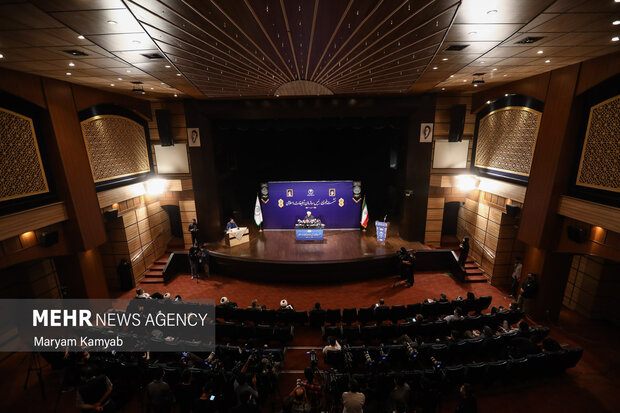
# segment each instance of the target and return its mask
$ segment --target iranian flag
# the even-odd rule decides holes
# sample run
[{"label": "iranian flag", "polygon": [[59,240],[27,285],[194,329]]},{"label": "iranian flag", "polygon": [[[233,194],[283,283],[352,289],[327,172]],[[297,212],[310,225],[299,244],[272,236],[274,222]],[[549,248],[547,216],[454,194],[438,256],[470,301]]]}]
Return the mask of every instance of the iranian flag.
[{"label": "iranian flag", "polygon": [[254,214],[254,219],[257,226],[260,226],[263,221],[262,211],[258,195],[257,196]]},{"label": "iranian flag", "polygon": [[363,203],[362,206],[362,211],[361,220],[360,222],[362,227],[366,228],[368,223],[368,210],[366,202],[364,197]]}]

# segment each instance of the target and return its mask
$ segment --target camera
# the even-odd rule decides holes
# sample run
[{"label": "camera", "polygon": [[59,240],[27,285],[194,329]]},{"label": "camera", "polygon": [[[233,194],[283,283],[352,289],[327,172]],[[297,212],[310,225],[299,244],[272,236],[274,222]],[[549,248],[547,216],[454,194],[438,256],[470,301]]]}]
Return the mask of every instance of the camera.
[{"label": "camera", "polygon": [[372,366],[373,362],[373,361],[368,351],[368,350],[365,349],[363,353],[364,355],[365,360],[365,364],[368,366]]},{"label": "camera", "polygon": [[315,369],[317,368],[318,364],[318,358],[315,350],[311,350],[311,351],[306,354],[309,354],[310,356],[310,363],[312,368]]}]

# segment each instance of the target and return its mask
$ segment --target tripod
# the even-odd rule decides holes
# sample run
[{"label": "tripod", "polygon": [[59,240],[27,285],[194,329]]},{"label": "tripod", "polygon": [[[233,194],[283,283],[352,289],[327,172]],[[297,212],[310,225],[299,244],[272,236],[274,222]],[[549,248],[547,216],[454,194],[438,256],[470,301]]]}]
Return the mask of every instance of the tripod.
[{"label": "tripod", "polygon": [[31,352],[29,358],[29,362],[27,374],[26,379],[24,385],[24,390],[28,389],[27,388],[29,379],[31,372],[36,371],[39,382],[42,399],[46,399],[45,392],[45,388],[43,379],[42,374],[42,368],[40,356],[39,352]]}]

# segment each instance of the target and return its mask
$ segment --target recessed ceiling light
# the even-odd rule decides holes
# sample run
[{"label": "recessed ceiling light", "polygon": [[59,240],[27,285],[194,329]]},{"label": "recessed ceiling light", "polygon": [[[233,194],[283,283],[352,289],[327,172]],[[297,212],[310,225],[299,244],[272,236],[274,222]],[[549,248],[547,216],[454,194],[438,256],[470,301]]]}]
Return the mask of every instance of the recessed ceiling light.
[{"label": "recessed ceiling light", "polygon": [[544,63],[548,63],[552,62],[548,59],[544,61],[546,62]]},{"label": "recessed ceiling light", "polygon": [[620,25],[620,20],[615,20],[614,22],[613,20],[613,25]]},{"label": "recessed ceiling light", "polygon": [[109,85],[113,87],[116,85],[113,83],[112,83]]},{"label": "recessed ceiling light", "polygon": [[611,39],[611,40],[615,42],[620,40],[620,38],[617,36],[616,36]]},{"label": "recessed ceiling light", "polygon": [[72,75],[72,73],[70,72],[66,72],[67,77],[68,76]]},{"label": "recessed ceiling light", "polygon": [[505,96],[506,97],[509,95],[506,93]]},{"label": "recessed ceiling light", "polygon": [[493,14],[498,12],[499,11],[495,9],[493,10],[489,10],[485,13],[488,14]]},{"label": "recessed ceiling light", "polygon": [[119,24],[118,23],[118,22],[113,20],[108,20],[107,23],[113,25]]},{"label": "recessed ceiling light", "polygon": [[492,102],[489,100],[488,99],[486,103],[489,104]]},{"label": "recessed ceiling light", "polygon": [[444,91],[445,89],[445,87],[440,90]]},{"label": "recessed ceiling light", "polygon": [[467,33],[469,34],[467,35],[474,35],[478,33],[476,31],[472,31]]},{"label": "recessed ceiling light", "polygon": [[83,40],[86,38],[82,35],[78,35],[77,38],[81,40]]},{"label": "recessed ceiling light", "polygon": [[174,94],[174,97],[178,97],[178,95],[176,94]]},{"label": "recessed ceiling light", "polygon": [[478,84],[474,84],[474,87],[478,87]]},{"label": "recessed ceiling light", "polygon": [[484,61],[479,61],[479,63],[483,64],[486,62]]},{"label": "recessed ceiling light", "polygon": [[439,68],[436,66],[431,69],[436,70]]},{"label": "recessed ceiling light", "polygon": [[120,77],[118,78],[116,79],[120,81],[124,80]]},{"label": "recessed ceiling light", "polygon": [[127,73],[131,73],[131,70],[126,70]]},{"label": "recessed ceiling light", "polygon": [[4,56],[4,55],[0,53],[0,59],[5,57]]},{"label": "recessed ceiling light", "polygon": [[141,41],[137,40],[133,40],[132,43],[137,44],[141,44]]},{"label": "recessed ceiling light", "polygon": [[465,80],[464,78],[463,82],[467,82],[466,78]]},{"label": "recessed ceiling light", "polygon": [[493,68],[492,71],[497,71],[497,68]]},{"label": "recessed ceiling light", "polygon": [[442,61],[448,61],[448,58],[442,58]]},{"label": "recessed ceiling light", "polygon": [[153,86],[152,88],[151,86],[150,90],[154,90]]},{"label": "recessed ceiling light", "polygon": [[165,68],[169,68],[172,66],[168,65],[165,65]]},{"label": "recessed ceiling light", "polygon": [[453,78],[454,76],[455,75],[450,75],[450,78]]},{"label": "recessed ceiling light", "polygon": [[71,61],[68,65],[68,66],[73,67],[76,65],[72,62]]},{"label": "recessed ceiling light", "polygon": [[543,50],[539,50],[538,49],[537,54],[542,54],[543,52]]},{"label": "recessed ceiling light", "polygon": [[181,74],[179,73],[175,74],[178,76],[181,76]]}]

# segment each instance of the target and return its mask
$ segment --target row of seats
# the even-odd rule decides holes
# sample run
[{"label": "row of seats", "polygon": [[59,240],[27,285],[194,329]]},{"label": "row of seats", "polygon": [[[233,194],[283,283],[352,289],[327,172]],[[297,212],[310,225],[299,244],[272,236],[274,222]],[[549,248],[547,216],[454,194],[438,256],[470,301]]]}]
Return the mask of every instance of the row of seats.
[{"label": "row of seats", "polygon": [[277,342],[282,345],[291,341],[294,336],[294,327],[291,325],[282,326],[264,325],[258,325],[238,324],[231,322],[217,322],[215,328],[217,340],[221,340],[232,341],[239,340],[244,342],[250,339],[254,338],[266,343],[273,342]]},{"label": "row of seats", "polygon": [[458,307],[462,309],[464,313],[474,312],[479,313],[488,308],[492,299],[490,295],[469,300],[454,300],[450,302],[415,303],[407,305],[383,306],[375,308],[369,308],[323,309],[306,311],[284,310],[258,310],[218,305],[216,309],[216,318],[227,321],[246,322],[251,322],[255,324],[294,324],[303,325],[308,324],[314,327],[320,327],[326,324],[334,325],[342,323],[349,325],[357,322],[364,324],[388,321],[397,322],[420,314],[425,318],[432,318],[453,313],[454,309]]},{"label": "row of seats", "polygon": [[[403,344],[374,346],[351,346],[346,350],[330,350],[325,353],[325,363],[341,369],[344,365],[346,351],[350,351],[352,356],[352,363],[357,364],[366,364],[365,351],[368,351],[371,358],[375,362],[384,360],[391,363],[402,363],[409,360],[420,359],[426,360],[432,357],[445,362],[468,359],[475,357],[503,355],[511,339],[524,336],[518,331],[486,338],[480,337],[449,342],[427,343],[415,347],[415,352],[409,353],[407,346]],[[529,334],[537,337],[541,340],[548,335],[549,329],[545,327],[530,329]]]},{"label": "row of seats", "polygon": [[350,342],[359,340],[367,342],[368,341],[378,340],[385,341],[399,337],[405,334],[411,337],[438,338],[449,336],[452,330],[456,330],[460,332],[468,330],[481,330],[485,325],[494,328],[499,326],[506,320],[510,325],[518,323],[524,316],[523,311],[504,311],[491,314],[487,314],[463,317],[462,319],[448,322],[444,320],[438,320],[433,322],[419,323],[413,321],[396,324],[329,326],[324,327],[324,337],[330,337],[345,338]]},{"label": "row of seats", "polygon": [[379,393],[388,393],[393,389],[394,377],[398,374],[402,374],[412,389],[425,388],[425,382],[439,383],[445,386],[459,385],[465,382],[490,384],[497,381],[520,380],[560,373],[575,366],[582,357],[583,349],[579,348],[573,348],[552,352],[540,353],[517,359],[506,359],[498,361],[475,363],[421,370],[406,370],[401,372],[353,374],[332,373],[329,380],[330,388],[334,393],[339,394],[347,390],[349,378],[356,379],[362,388],[371,389]]}]

